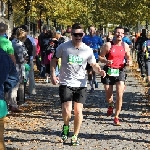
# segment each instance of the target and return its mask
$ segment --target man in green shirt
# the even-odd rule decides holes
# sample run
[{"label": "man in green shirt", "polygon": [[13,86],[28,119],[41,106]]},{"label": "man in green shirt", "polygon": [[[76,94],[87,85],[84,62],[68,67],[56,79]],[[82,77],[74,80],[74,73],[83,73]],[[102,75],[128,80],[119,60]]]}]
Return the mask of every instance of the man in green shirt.
[{"label": "man in green shirt", "polygon": [[7,107],[6,101],[4,99],[4,92],[8,92],[17,85],[19,78],[18,79],[18,74],[16,70],[16,68],[14,64],[9,56],[5,51],[0,48],[0,59],[1,61],[0,66],[0,70],[3,70],[1,71],[0,72],[0,150],[6,150],[4,143],[4,119],[8,112]]},{"label": "man in green shirt", "polygon": [[14,51],[11,41],[7,39],[4,35],[5,35],[6,31],[8,28],[8,26],[2,22],[0,24],[0,48],[4,50],[8,55],[9,53],[9,55],[14,63],[17,62],[15,60]]},{"label": "man in green shirt", "polygon": [[[8,26],[2,22],[0,22],[0,48],[8,54],[14,63],[15,65],[16,63],[16,61],[14,53],[14,49],[12,45],[12,42],[9,40],[4,36],[6,32],[6,31],[8,28]],[[10,94],[6,93],[5,94],[5,98],[7,102],[9,105],[9,106],[14,105],[15,105],[14,101],[12,101],[13,96],[12,98],[11,93]],[[16,108],[10,107],[10,111],[14,112],[12,111],[15,111],[12,109],[15,109],[16,112]]]}]

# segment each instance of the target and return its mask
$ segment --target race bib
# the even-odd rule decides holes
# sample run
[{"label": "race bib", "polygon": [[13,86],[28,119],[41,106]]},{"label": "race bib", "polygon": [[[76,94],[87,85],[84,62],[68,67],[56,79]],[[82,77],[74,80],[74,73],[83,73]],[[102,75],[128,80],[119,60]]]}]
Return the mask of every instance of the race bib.
[{"label": "race bib", "polygon": [[82,58],[79,56],[75,56],[71,54],[69,55],[68,56],[68,63],[72,64],[76,64],[81,65],[83,64],[83,58]]},{"label": "race bib", "polygon": [[110,76],[119,76],[119,69],[116,69],[108,68],[108,70],[107,74]]}]

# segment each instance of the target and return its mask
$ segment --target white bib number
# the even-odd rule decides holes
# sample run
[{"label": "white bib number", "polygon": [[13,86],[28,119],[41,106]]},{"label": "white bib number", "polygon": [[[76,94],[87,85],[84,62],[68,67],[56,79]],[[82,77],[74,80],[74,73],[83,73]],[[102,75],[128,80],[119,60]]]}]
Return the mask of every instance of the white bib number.
[{"label": "white bib number", "polygon": [[110,76],[119,76],[119,69],[116,69],[108,68],[107,74]]}]

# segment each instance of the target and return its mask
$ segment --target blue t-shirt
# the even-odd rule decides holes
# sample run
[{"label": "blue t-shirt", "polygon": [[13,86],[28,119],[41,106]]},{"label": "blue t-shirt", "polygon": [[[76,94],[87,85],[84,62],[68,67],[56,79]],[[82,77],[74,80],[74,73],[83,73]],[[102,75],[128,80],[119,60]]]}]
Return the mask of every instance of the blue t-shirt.
[{"label": "blue t-shirt", "polygon": [[129,37],[125,36],[124,36],[122,40],[124,42],[128,44],[128,45],[132,45],[132,43]]},{"label": "blue t-shirt", "polygon": [[149,53],[150,51],[150,40],[148,40],[143,43],[143,47],[146,47]]},{"label": "blue t-shirt", "polygon": [[[82,42],[84,43],[94,50],[98,50],[103,44],[102,38],[98,36],[93,36],[93,37],[89,35],[87,35],[83,37]],[[98,59],[98,52],[94,52],[95,59]]]}]

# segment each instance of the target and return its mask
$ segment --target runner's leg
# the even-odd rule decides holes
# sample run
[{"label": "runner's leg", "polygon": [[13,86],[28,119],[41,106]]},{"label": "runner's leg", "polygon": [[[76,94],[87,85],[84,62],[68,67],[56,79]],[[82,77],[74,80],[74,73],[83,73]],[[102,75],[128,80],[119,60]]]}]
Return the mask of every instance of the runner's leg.
[{"label": "runner's leg", "polygon": [[124,90],[124,81],[120,81],[116,83],[116,106],[115,117],[118,118],[122,107],[122,103]]}]

